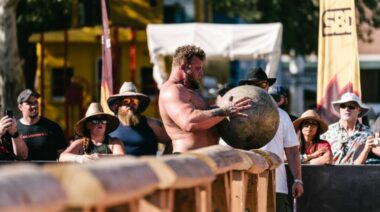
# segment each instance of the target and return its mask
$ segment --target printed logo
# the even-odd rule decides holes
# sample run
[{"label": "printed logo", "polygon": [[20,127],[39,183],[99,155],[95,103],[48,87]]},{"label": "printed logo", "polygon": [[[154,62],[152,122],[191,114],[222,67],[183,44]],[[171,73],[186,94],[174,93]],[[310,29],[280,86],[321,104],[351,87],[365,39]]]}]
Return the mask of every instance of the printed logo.
[{"label": "printed logo", "polygon": [[332,36],[351,35],[352,33],[352,20],[353,20],[351,16],[352,12],[351,13],[351,8],[340,8],[336,9],[329,9],[324,11],[322,15],[322,34],[324,37],[327,36]]}]

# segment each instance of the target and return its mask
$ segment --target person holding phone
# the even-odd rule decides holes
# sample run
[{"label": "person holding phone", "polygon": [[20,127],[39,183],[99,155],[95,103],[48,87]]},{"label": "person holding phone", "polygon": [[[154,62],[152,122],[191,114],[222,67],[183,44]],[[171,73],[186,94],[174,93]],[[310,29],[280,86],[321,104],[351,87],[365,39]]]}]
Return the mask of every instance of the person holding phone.
[{"label": "person holding phone", "polygon": [[28,156],[28,148],[24,141],[20,136],[17,130],[17,126],[16,121],[13,117],[13,113],[11,110],[7,110],[4,115],[0,120],[0,160],[25,160]]}]

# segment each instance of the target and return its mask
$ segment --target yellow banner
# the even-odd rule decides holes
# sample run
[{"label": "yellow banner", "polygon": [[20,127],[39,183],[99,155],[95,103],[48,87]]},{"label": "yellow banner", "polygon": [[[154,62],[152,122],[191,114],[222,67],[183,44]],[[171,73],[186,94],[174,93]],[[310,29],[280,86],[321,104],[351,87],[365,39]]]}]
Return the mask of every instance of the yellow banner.
[{"label": "yellow banner", "polygon": [[338,119],[331,106],[331,102],[339,99],[342,94],[348,91],[356,93],[359,96],[361,96],[360,73],[358,54],[357,43],[356,23],[355,16],[355,5],[354,0],[320,0],[319,40],[318,59],[318,76],[317,99],[317,108],[324,119],[330,123]]}]

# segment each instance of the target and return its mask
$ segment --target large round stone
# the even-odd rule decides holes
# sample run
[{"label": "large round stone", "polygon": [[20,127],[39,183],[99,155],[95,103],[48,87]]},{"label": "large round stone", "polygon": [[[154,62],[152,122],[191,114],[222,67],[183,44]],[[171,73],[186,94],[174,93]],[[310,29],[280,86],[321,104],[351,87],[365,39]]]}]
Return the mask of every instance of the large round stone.
[{"label": "large round stone", "polygon": [[266,91],[256,86],[245,85],[236,87],[227,92],[217,104],[221,107],[229,101],[231,96],[234,102],[243,97],[248,97],[252,99],[252,107],[249,109],[242,112],[248,114],[248,117],[235,116],[224,120],[217,125],[220,135],[226,143],[235,148],[246,149],[246,150],[259,148],[267,144],[274,136],[279,125],[279,115],[276,103]]}]

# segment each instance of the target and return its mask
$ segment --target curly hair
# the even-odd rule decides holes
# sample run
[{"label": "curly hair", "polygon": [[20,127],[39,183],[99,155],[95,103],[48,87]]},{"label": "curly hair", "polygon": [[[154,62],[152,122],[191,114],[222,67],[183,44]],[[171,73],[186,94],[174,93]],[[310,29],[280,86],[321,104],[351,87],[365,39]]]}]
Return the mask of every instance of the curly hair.
[{"label": "curly hair", "polygon": [[178,66],[182,64],[180,63],[184,63],[189,64],[194,56],[198,57],[200,60],[204,61],[206,57],[206,55],[204,51],[199,47],[192,45],[185,45],[177,48],[173,57],[172,66]]}]

